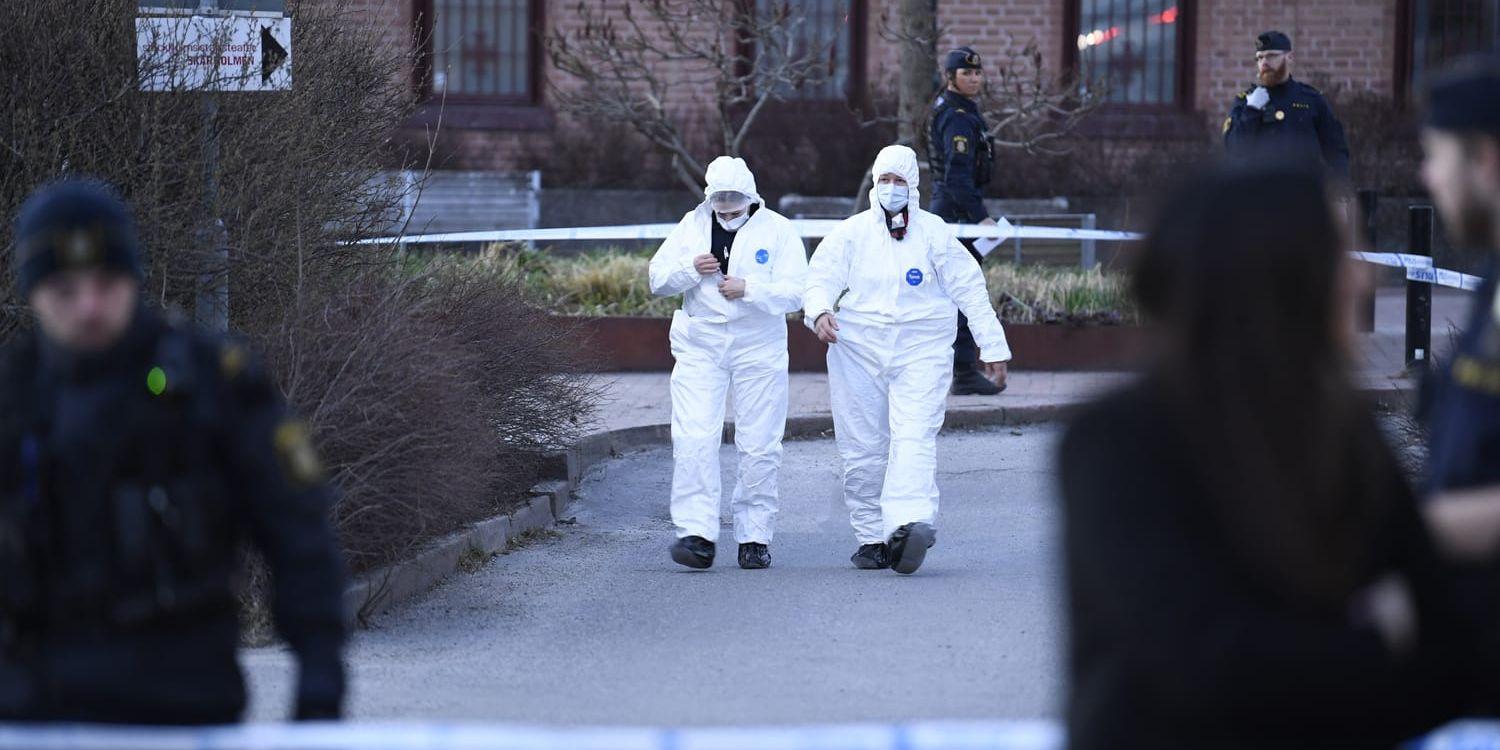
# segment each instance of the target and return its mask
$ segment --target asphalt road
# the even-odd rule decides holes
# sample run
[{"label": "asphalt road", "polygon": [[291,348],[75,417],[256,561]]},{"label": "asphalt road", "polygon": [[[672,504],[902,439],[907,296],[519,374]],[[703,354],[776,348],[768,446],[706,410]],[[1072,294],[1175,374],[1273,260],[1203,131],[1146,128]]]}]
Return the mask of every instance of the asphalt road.
[{"label": "asphalt road", "polygon": [[[496,558],[476,572],[458,575],[355,636],[350,652],[351,716],[362,719],[455,719],[571,725],[742,725],[1052,717],[1060,715],[1065,632],[1061,614],[1052,457],[1056,426],[948,433],[939,440],[939,483],[944,497],[937,544],[916,576],[854,569],[847,560],[856,546],[838,493],[838,456],[830,440],[788,442],[781,487],[782,507],[771,570],[739,570],[727,517],[715,568],[692,572],[672,564],[665,551],[673,536],[667,510],[671,452],[663,447],[629,454],[593,469],[580,491],[576,525],[561,526],[559,535]],[[251,716],[260,721],[286,717],[294,669],[286,652],[258,648],[243,655],[252,690]],[[724,449],[725,488],[732,487],[733,449]]]}]

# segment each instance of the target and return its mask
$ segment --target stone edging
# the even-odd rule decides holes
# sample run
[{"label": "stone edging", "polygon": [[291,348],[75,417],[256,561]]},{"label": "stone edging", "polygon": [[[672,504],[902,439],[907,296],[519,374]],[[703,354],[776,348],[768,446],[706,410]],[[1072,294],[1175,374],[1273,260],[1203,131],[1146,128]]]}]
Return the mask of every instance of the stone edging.
[{"label": "stone edging", "polygon": [[[573,447],[552,457],[546,469],[549,478],[532,488],[530,502],[510,513],[482,521],[432,544],[420,555],[360,576],[344,593],[346,617],[351,626],[427,591],[460,568],[464,555],[488,556],[505,550],[512,541],[526,533],[549,528],[567,517],[566,512],[584,474],[590,467],[631,450],[670,444],[670,426],[662,424],[609,430],[589,435]],[[944,429],[958,429],[1039,423],[1067,418],[1087,401],[1078,401],[1013,407],[950,408],[945,418]],[[789,439],[806,439],[830,436],[834,427],[830,413],[788,418],[785,436]],[[1409,389],[1373,388],[1364,391],[1373,400],[1391,409],[1409,408],[1413,394]],[[724,441],[732,441],[734,425],[725,423]]]}]

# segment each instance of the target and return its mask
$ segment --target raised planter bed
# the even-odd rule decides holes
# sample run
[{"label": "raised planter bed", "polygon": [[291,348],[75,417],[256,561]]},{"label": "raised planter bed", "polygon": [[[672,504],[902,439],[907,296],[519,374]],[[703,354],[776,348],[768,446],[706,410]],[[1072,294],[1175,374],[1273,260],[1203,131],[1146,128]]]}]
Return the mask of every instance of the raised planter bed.
[{"label": "raised planter bed", "polygon": [[[1148,340],[1148,330],[1137,326],[1073,325],[1031,325],[1007,324],[1007,336],[1015,355],[1012,367],[1018,370],[1043,371],[1113,371],[1134,369],[1140,362]],[[669,345],[670,319],[637,317],[565,317],[566,321],[579,327],[590,338],[588,359],[605,372],[669,371],[674,364]],[[825,346],[800,323],[788,321],[790,370],[800,372],[826,371]]]}]

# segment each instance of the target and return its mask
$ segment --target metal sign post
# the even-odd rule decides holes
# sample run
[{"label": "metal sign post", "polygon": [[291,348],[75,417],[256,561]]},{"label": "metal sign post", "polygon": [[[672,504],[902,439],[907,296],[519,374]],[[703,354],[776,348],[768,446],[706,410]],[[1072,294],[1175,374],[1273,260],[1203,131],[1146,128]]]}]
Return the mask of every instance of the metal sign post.
[{"label": "metal sign post", "polygon": [[[1431,284],[1408,279],[1406,293],[1405,361],[1408,367],[1427,368],[1431,358],[1430,345],[1431,323]],[[1417,256],[1431,256],[1433,235],[1433,207],[1413,205],[1409,209],[1409,254]]]},{"label": "metal sign post", "polygon": [[228,282],[229,256],[226,227],[219,214],[219,92],[279,91],[291,89],[291,20],[284,17],[285,0],[140,0],[136,19],[138,63],[142,68],[140,87],[145,91],[198,93],[201,97],[204,223],[198,236],[204,250],[199,279],[195,316],[199,324],[217,331],[228,330]]}]

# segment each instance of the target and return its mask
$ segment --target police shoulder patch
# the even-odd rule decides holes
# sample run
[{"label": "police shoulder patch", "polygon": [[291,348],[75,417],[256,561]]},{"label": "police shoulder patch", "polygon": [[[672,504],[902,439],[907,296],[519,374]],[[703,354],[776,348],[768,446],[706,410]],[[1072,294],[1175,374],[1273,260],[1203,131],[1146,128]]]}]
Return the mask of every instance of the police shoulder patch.
[{"label": "police shoulder patch", "polygon": [[221,345],[219,356],[219,364],[221,376],[226,380],[232,381],[244,372],[249,360],[249,356],[244,347],[236,343],[229,342]]},{"label": "police shoulder patch", "polygon": [[312,444],[305,423],[295,419],[285,419],[277,426],[273,434],[273,446],[280,460],[284,471],[289,481],[300,487],[312,486],[324,480],[324,468]]},{"label": "police shoulder patch", "polygon": [[963,154],[968,152],[969,144],[969,140],[967,136],[955,135],[952,140],[954,150],[958,153]]}]

